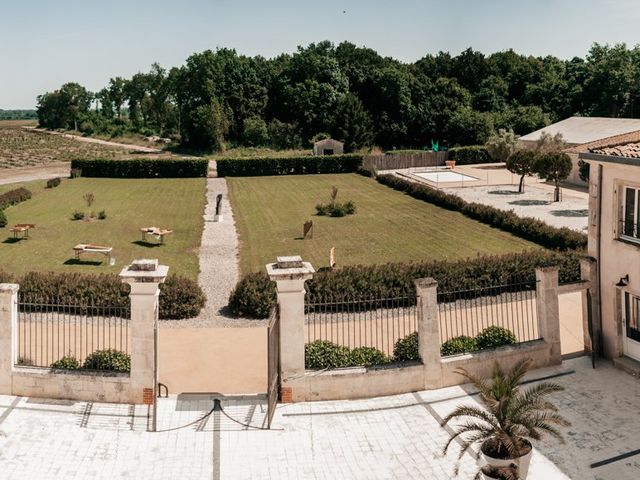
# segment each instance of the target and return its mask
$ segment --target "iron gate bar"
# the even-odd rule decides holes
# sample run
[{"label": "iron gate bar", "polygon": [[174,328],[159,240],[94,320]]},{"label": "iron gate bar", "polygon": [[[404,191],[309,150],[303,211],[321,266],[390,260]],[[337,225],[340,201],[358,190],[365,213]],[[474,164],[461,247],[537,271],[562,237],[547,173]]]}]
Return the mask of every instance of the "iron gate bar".
[{"label": "iron gate bar", "polygon": [[280,384],[281,380],[280,371],[280,322],[279,307],[277,304],[272,312],[268,322],[267,335],[268,364],[267,381],[267,428],[270,429],[280,393]]}]

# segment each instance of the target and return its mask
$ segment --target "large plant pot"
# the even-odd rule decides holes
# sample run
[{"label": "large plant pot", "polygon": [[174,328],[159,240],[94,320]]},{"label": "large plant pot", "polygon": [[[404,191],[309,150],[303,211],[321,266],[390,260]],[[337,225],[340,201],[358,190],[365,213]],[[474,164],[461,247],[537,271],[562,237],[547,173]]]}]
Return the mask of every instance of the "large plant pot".
[{"label": "large plant pot", "polygon": [[[482,465],[486,464],[499,467],[504,466],[508,466],[512,464],[517,464],[519,471],[519,476],[520,480],[525,480],[527,477],[529,466],[533,451],[531,444],[525,440],[525,442],[530,446],[529,452],[519,458],[513,459],[503,459],[491,457],[485,453],[485,446],[486,442],[482,445],[481,450]],[[491,477],[483,477],[489,479]]]}]

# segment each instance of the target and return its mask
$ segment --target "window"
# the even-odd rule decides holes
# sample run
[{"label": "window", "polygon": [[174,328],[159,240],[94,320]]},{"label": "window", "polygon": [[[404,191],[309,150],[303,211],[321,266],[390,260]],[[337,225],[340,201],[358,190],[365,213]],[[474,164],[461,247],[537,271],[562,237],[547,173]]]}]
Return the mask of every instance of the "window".
[{"label": "window", "polygon": [[621,237],[637,242],[640,241],[640,230],[638,227],[640,223],[640,189],[632,187],[624,187],[623,204],[623,210],[621,224]]},{"label": "window", "polygon": [[625,291],[625,302],[624,309],[625,317],[626,337],[637,342],[640,342],[640,329],[639,320],[640,298]]}]

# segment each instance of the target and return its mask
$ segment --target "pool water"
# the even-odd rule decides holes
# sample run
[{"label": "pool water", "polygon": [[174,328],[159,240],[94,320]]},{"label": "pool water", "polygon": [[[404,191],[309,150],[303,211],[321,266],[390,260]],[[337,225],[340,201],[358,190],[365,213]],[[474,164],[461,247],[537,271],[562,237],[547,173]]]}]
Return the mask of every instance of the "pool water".
[{"label": "pool water", "polygon": [[413,173],[417,176],[436,183],[459,182],[473,181],[477,181],[478,179],[474,177],[462,174],[454,171],[447,170],[445,171],[437,171],[425,172]]}]

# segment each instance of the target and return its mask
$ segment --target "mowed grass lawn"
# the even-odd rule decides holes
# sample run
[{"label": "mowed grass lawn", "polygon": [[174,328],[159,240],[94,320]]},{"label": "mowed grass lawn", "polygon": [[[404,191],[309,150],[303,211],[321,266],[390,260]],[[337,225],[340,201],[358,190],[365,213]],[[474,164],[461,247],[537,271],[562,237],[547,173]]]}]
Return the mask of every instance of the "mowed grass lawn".
[{"label": "mowed grass lawn", "polygon": [[[0,230],[0,270],[20,274],[30,271],[64,271],[84,273],[117,273],[134,258],[156,258],[170,267],[170,272],[196,278],[199,270],[197,254],[204,222],[203,216],[206,199],[206,179],[104,179],[78,178],[64,179],[58,188],[44,189],[44,182],[34,182],[24,185],[34,193],[32,199],[6,209],[8,226]],[[80,243],[90,243],[111,246],[116,260],[116,266],[109,266],[104,256],[97,254],[85,254],[81,264],[74,263],[73,246]],[[148,237],[148,244],[143,243],[140,230],[144,225],[171,229],[175,232],[167,237],[163,246],[155,246],[156,239]],[[32,223],[36,225],[28,240],[13,242],[9,227],[18,223]],[[105,211],[108,217],[104,220],[84,221],[72,221],[71,216],[75,209],[87,213]],[[94,194],[95,201],[90,208],[82,198],[88,191]]]},{"label": "mowed grass lawn", "polygon": [[[457,212],[449,211],[415,199],[377,183],[375,180],[355,174],[334,174],[327,175],[227,178],[235,219],[241,242],[241,268],[243,273],[264,270],[264,265],[283,255],[300,255],[317,268],[329,266],[329,249],[335,246],[337,266],[427,260],[452,260],[473,257],[479,254],[498,254],[541,248],[537,245],[470,219]],[[358,209],[355,215],[337,218],[315,216],[315,204],[328,202],[332,186],[339,188],[338,201],[354,200]],[[305,220],[314,220],[313,240],[301,240]]]}]

